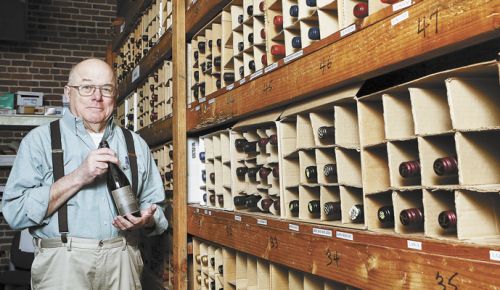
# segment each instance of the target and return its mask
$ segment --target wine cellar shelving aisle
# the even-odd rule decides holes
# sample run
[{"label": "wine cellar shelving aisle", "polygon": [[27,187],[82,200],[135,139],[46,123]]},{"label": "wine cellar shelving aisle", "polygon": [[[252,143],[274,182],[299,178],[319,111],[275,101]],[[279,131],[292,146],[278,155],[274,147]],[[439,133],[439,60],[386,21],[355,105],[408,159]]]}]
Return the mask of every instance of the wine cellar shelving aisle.
[{"label": "wine cellar shelving aisle", "polygon": [[[119,83],[118,119],[126,126],[139,132],[150,145],[165,182],[166,198],[172,200],[169,215],[170,260],[164,271],[163,284],[170,289],[478,289],[498,288],[500,250],[498,164],[498,70],[498,5],[493,1],[385,1],[204,0],[192,1],[132,1],[133,9],[114,45]],[[191,259],[187,254],[187,232],[193,237]]]}]

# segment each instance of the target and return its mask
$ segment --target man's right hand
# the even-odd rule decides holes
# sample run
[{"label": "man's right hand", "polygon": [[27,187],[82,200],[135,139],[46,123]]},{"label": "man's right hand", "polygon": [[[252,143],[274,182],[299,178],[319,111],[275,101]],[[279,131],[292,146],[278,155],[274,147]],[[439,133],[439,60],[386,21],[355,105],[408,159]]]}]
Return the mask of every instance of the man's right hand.
[{"label": "man's right hand", "polygon": [[119,161],[114,151],[108,148],[101,148],[96,150],[91,151],[83,163],[75,170],[78,176],[84,185],[88,184],[92,182],[99,176],[107,172],[108,166],[108,162],[114,163],[118,165]]}]

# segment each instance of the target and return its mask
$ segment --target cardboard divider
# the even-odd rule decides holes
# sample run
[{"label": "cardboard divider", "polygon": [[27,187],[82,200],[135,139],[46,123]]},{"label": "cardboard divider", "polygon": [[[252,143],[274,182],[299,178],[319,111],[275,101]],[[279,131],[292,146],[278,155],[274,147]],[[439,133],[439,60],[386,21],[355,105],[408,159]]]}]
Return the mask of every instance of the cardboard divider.
[{"label": "cardboard divider", "polygon": [[305,273],[304,276],[304,290],[324,290],[324,286],[323,281],[322,279],[319,279],[311,274]]},{"label": "cardboard divider", "polygon": [[341,222],[340,220],[332,221],[327,217],[324,211],[324,207],[325,203],[330,202],[337,202],[341,201],[340,192],[340,188],[337,186],[321,186],[320,189],[320,193],[321,215],[321,220],[322,222],[326,222],[330,224],[340,224]]},{"label": "cardboard divider", "polygon": [[272,290],[285,289],[283,290],[290,289],[288,278],[288,271],[285,267],[272,263],[270,266],[270,289]]},{"label": "cardboard divider", "polygon": [[423,190],[423,201],[425,216],[425,235],[431,237],[441,239],[457,239],[457,231],[456,227],[451,227],[447,229],[442,228],[439,223],[439,215],[444,211],[454,211],[456,214],[455,199],[455,195],[454,191],[438,190],[439,191]]},{"label": "cardboard divider", "polygon": [[215,182],[215,192],[218,196],[219,195],[223,194],[223,181],[222,183],[223,175],[223,169],[221,160],[216,158],[214,161]]},{"label": "cardboard divider", "polygon": [[363,185],[362,177],[361,154],[358,150],[352,149],[339,148],[335,148],[335,154],[337,167],[338,183],[344,185],[352,186],[361,188]]},{"label": "cardboard divider", "polygon": [[208,137],[206,138],[201,138],[204,140],[205,154],[205,160],[213,160],[214,158],[214,147],[212,138]]},{"label": "cardboard divider", "polygon": [[309,212],[308,207],[309,202],[315,200],[320,200],[320,187],[299,186],[299,219],[304,220],[313,220],[318,221],[321,216],[320,212],[317,214],[313,214]]},{"label": "cardboard divider", "polygon": [[361,150],[362,178],[363,188],[366,194],[381,192],[388,190],[390,186],[390,179],[388,158],[387,149],[386,145],[381,145],[383,146],[372,147]]},{"label": "cardboard divider", "polygon": [[[244,18],[244,22],[247,22],[248,19],[252,18],[253,13],[251,16],[248,12],[248,8],[249,6],[253,6],[253,0],[243,0],[243,4]],[[257,9],[254,10],[258,10],[258,7],[254,7]]]},{"label": "cardboard divider", "polygon": [[358,204],[363,206],[364,202],[363,194],[363,190],[360,188],[345,186],[340,186],[341,209],[342,211],[342,224],[349,224],[350,227],[361,228],[365,228],[365,222],[358,223],[354,223],[351,219],[350,214],[350,210],[353,206]]},{"label": "cardboard divider", "polygon": [[235,282],[236,289],[246,289],[248,285],[247,272],[247,255],[237,252],[236,255],[236,284]]},{"label": "cardboard divider", "polygon": [[387,140],[398,140],[412,138],[415,136],[415,132],[410,99],[408,91],[404,90],[405,91],[395,91],[383,94],[382,97],[385,134]]},{"label": "cardboard divider", "polygon": [[222,161],[225,165],[226,164],[230,162],[230,156],[232,152],[230,144],[230,141],[229,132],[225,132],[227,133],[222,133],[220,134],[221,152]]},{"label": "cardboard divider", "polygon": [[458,175],[448,175],[440,176],[435,173],[433,166],[436,159],[451,156],[457,156],[455,142],[453,134],[446,134],[448,135],[443,135],[423,137],[419,137],[418,140],[419,156],[421,169],[422,185],[425,186],[458,185]]},{"label": "cardboard divider", "polygon": [[335,120],[334,124],[335,128],[335,143],[339,146],[347,148],[359,148],[360,146],[359,129],[357,107],[355,102],[343,105],[338,105],[334,106],[334,112]]},{"label": "cardboard divider", "polygon": [[284,33],[282,28],[274,25],[273,21],[276,16],[283,16],[282,7],[282,1],[270,0],[266,0],[266,8],[265,12],[266,26],[266,47],[268,64],[276,62],[284,56],[279,55],[275,55],[271,54],[271,49],[272,45],[285,45],[284,40]]},{"label": "cardboard divider", "polygon": [[288,275],[288,279],[290,287],[289,289],[292,290],[307,290],[305,289],[304,288],[304,280],[303,273],[293,270],[289,270]]},{"label": "cardboard divider", "polygon": [[[378,217],[378,211],[383,207],[393,207],[392,195],[392,191],[387,192],[376,194],[366,196],[365,201],[365,208],[366,212],[365,214],[366,218],[366,222],[368,230],[378,232],[393,233],[395,224],[390,222],[384,223],[381,222]],[[393,208],[393,214],[394,218],[399,218],[399,216],[395,216]]]},{"label": "cardboard divider", "polygon": [[[303,150],[299,151],[299,160],[300,168],[299,166],[300,178],[300,184],[318,184],[318,178],[312,179],[307,179],[306,174],[305,172],[307,167],[312,166],[317,166],[317,164],[314,150]],[[317,167],[316,169],[318,177],[319,175],[319,171]]]},{"label": "cardboard divider", "polygon": [[269,262],[266,261],[258,258],[257,263],[257,289],[270,289],[270,266]]},{"label": "cardboard divider", "polygon": [[458,169],[460,185],[479,185],[494,184],[499,185],[495,188],[500,188],[500,135],[500,131],[485,131],[483,132],[457,133],[455,136],[458,158]]},{"label": "cardboard divider", "polygon": [[217,135],[213,135],[212,138],[213,146],[214,158],[219,159],[222,157],[221,142],[220,137]]},{"label": "cardboard divider", "polygon": [[224,260],[223,265],[224,285],[224,289],[231,289],[235,286],[236,278],[236,255],[235,251],[225,247],[223,249],[223,256]]},{"label": "cardboard divider", "polygon": [[296,187],[289,187],[284,189],[284,195],[283,208],[282,212],[284,212],[284,217],[288,219],[293,219],[299,217],[301,210],[299,205],[299,213],[297,216],[293,215],[292,214],[289,207],[290,207],[290,202],[294,201],[295,200],[299,201],[299,188],[298,186]]},{"label": "cardboard divider", "polygon": [[[318,14],[313,12],[316,10],[312,10],[308,9],[310,12],[315,14],[301,20],[300,23],[300,34],[302,46],[304,48],[308,46],[317,41],[316,39],[311,39],[309,36],[309,31],[312,27],[314,29],[319,27]],[[299,12],[300,14],[300,9]]]},{"label": "cardboard divider", "polygon": [[247,285],[247,289],[257,289],[257,260],[255,257],[248,255],[247,258],[247,280],[248,284]]},{"label": "cardboard divider", "polygon": [[[421,185],[421,174],[417,173],[414,175],[406,177],[403,177],[400,172],[400,167],[403,162],[416,161],[420,164],[419,158],[418,143],[416,138],[412,140],[393,142],[388,142],[387,145],[388,161],[390,176],[390,183],[392,187],[398,188],[410,186],[414,186]],[[417,172],[421,170],[416,169]]]},{"label": "cardboard divider", "polygon": [[284,42],[286,51],[286,55],[289,55],[303,48],[301,47],[303,46],[295,47],[292,45],[293,39],[296,37],[300,37],[300,26],[296,24],[295,25],[288,27],[284,30]]},{"label": "cardboard divider", "polygon": [[323,126],[328,127],[334,127],[334,119],[333,110],[329,109],[331,110],[320,112],[312,112],[309,114],[311,127],[312,127],[312,131],[314,138],[314,146],[321,146],[334,145],[336,142],[335,135],[320,139],[319,136],[318,129]]},{"label": "cardboard divider", "polygon": [[[319,9],[317,11],[320,31],[320,35],[321,39],[323,39],[336,32],[340,30],[339,19],[337,8],[337,0],[327,0],[325,1],[317,1]],[[326,2],[322,5],[321,2]]]},{"label": "cardboard divider", "polygon": [[[316,165],[317,166],[318,180],[317,178],[319,184],[338,184],[338,169],[336,160],[335,156],[335,152],[334,148],[323,148],[321,149],[315,149]],[[325,165],[334,165],[335,167],[334,172],[328,176],[325,176],[324,169]]]},{"label": "cardboard divider", "polygon": [[497,192],[477,192],[462,190],[458,190],[455,195],[456,203],[456,211],[458,219],[457,226],[457,234],[459,239],[464,240],[473,240],[474,242],[500,245],[500,194]]},{"label": "cardboard divider", "polygon": [[422,190],[416,190],[412,191],[393,191],[393,201],[395,220],[395,227],[396,233],[403,234],[408,234],[412,233],[417,234],[424,234],[424,223],[415,225],[404,226],[401,222],[400,215],[403,210],[415,208],[419,208],[424,210],[423,214],[425,219],[425,209],[423,209],[423,203]]},{"label": "cardboard divider", "polygon": [[348,0],[337,0],[338,2],[339,21],[340,29],[342,29],[358,21],[358,19],[354,16],[353,12],[354,6],[360,2],[366,2],[368,1]]},{"label": "cardboard divider", "polygon": [[[298,21],[298,17],[295,17],[290,14],[290,8],[295,5],[298,5],[298,1],[294,0],[282,0],[281,3],[282,3],[283,11],[283,27],[287,28],[289,27]],[[299,7],[299,14],[300,12],[300,5]]]},{"label": "cardboard divider", "polygon": [[281,121],[283,122],[279,122],[280,141],[282,150],[282,154],[283,156],[287,156],[294,152],[296,152],[297,148],[297,131],[296,122],[285,122]]},{"label": "cardboard divider", "polygon": [[450,78],[446,80],[446,87],[451,110],[451,116],[453,128],[459,130],[473,130],[491,128],[500,128],[500,102],[498,95],[500,88],[498,76],[488,78]]},{"label": "cardboard divider", "polygon": [[359,100],[357,104],[358,104],[359,123],[360,137],[360,142],[362,147],[369,145],[379,144],[384,142],[385,138],[385,134],[383,114],[383,109],[382,102],[378,101],[363,101]]},{"label": "cardboard divider", "polygon": [[444,86],[442,87],[410,87],[409,89],[416,134],[421,135],[437,134],[447,132],[452,129],[450,110],[448,103]]}]

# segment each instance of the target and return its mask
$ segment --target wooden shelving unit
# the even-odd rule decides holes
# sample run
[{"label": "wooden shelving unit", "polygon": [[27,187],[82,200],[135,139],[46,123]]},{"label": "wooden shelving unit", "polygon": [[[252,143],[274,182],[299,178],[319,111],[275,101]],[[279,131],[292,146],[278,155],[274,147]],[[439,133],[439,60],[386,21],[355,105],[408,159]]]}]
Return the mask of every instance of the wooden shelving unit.
[{"label": "wooden shelving unit", "polygon": [[[277,67],[273,64],[245,79],[244,83],[237,82],[206,97],[204,103],[194,103],[188,108],[187,129],[191,132],[211,127],[274,107],[311,96],[329,89],[360,81],[439,56],[469,46],[499,37],[498,20],[498,6],[492,1],[480,3],[476,0],[466,1],[416,1],[408,8],[395,12],[389,7],[370,16],[361,24],[356,24],[356,32],[342,37],[342,30],[304,49],[302,55],[298,54],[287,63],[283,59],[277,63]],[[457,14],[457,6],[462,10]]]},{"label": "wooden shelving unit", "polygon": [[436,289],[440,287],[444,289],[493,289],[500,284],[500,276],[491,274],[498,270],[498,263],[491,258],[499,253],[500,246],[490,247],[426,239],[421,236],[400,236],[349,229],[315,225],[301,222],[282,220],[270,217],[208,209],[189,205],[187,214],[188,220],[188,234],[249,254],[302,271],[365,289]]},{"label": "wooden shelving unit", "polygon": [[132,31],[138,20],[141,14],[145,9],[151,5],[152,0],[136,0],[132,1],[123,1],[125,6],[123,9],[125,11],[125,15],[123,17],[123,23],[120,28],[120,32],[117,36],[112,43],[112,50],[114,51],[118,50],[120,46],[124,43],[127,35]]}]

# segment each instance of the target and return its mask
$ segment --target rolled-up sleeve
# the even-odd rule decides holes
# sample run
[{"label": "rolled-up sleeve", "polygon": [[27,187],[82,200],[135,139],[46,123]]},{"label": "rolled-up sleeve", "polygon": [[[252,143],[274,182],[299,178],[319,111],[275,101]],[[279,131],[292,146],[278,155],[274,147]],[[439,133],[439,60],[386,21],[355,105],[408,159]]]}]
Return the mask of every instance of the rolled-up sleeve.
[{"label": "rolled-up sleeve", "polygon": [[139,195],[141,211],[149,207],[153,204],[157,204],[157,209],[154,215],[155,223],[155,228],[146,232],[148,236],[158,235],[163,233],[168,227],[168,222],[164,214],[165,192],[160,174],[152,155],[148,146],[142,138],[139,139],[142,162],[144,162],[145,172],[141,178],[142,180],[142,184]]},{"label": "rolled-up sleeve", "polygon": [[42,146],[33,140],[33,136],[29,135],[22,141],[19,149],[5,188],[2,200],[2,212],[8,224],[14,229],[22,229],[49,223],[50,218],[45,218],[48,206],[50,195],[50,186],[45,181],[52,172],[44,172],[43,168],[48,168],[47,164],[42,164],[45,155],[42,151]]}]

